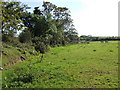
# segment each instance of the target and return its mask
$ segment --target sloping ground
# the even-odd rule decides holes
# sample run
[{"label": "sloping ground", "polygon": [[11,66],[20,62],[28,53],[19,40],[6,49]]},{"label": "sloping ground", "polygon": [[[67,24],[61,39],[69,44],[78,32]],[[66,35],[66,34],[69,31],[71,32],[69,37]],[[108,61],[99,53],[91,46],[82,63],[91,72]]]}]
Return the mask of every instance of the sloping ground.
[{"label": "sloping ground", "polygon": [[13,65],[8,69],[10,70],[3,70],[3,88],[19,87],[28,88],[117,88],[118,86],[118,46],[117,42],[101,43],[97,42],[93,42],[89,44],[81,44],[71,45],[63,47],[52,48],[50,52],[46,53],[43,57],[42,62],[40,62],[40,57],[41,57],[40,53],[38,56],[31,55],[27,61]]},{"label": "sloping ground", "polygon": [[27,46],[23,44],[20,48],[20,46],[16,47],[18,46],[15,47],[11,45],[5,43],[1,44],[3,45],[2,52],[2,66],[3,68],[7,68],[7,67],[17,63],[25,61],[25,60],[30,59],[28,58],[32,55],[36,55],[37,53],[31,46],[28,48],[26,48]]}]

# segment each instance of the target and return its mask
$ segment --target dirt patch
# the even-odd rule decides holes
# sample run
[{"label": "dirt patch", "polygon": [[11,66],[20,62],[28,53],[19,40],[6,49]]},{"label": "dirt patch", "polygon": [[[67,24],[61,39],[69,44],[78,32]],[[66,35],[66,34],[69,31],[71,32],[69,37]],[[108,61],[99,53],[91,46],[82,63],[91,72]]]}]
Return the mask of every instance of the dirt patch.
[{"label": "dirt patch", "polygon": [[20,56],[19,58],[12,62],[5,64],[3,65],[5,66],[9,66],[14,65],[20,62],[22,62],[26,60],[23,56]]}]

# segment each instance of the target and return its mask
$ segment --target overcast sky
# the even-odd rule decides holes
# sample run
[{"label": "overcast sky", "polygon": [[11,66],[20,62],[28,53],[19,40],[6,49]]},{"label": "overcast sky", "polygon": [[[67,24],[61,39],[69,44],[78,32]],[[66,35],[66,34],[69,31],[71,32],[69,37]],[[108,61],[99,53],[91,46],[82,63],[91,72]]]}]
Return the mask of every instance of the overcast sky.
[{"label": "overcast sky", "polygon": [[[74,22],[75,27],[80,35],[84,35],[101,36],[118,36],[118,1],[120,1],[120,0],[44,0],[45,1],[49,1],[54,4],[58,6],[68,7],[71,12],[71,15]],[[31,7],[33,7],[30,9],[33,9],[34,6],[41,6],[43,1],[43,0],[18,0],[22,2],[23,2]]]}]

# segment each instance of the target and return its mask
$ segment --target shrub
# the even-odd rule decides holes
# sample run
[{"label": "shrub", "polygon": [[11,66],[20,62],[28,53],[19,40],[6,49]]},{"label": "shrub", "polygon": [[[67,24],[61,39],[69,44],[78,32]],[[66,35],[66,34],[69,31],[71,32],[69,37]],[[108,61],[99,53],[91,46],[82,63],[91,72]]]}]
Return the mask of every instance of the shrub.
[{"label": "shrub", "polygon": [[36,51],[40,51],[40,53],[44,53],[48,51],[49,49],[49,45],[43,43],[43,42],[39,42],[35,44],[35,49]]},{"label": "shrub", "polygon": [[14,37],[6,34],[3,34],[2,37],[2,41],[10,45],[15,46],[20,43],[18,39],[18,37]]},{"label": "shrub", "polygon": [[26,43],[31,42],[31,34],[28,30],[24,30],[21,34],[20,32],[19,39],[19,41],[22,43]]},{"label": "shrub", "polygon": [[12,38],[13,40],[13,35],[9,34],[2,34],[2,41],[5,42],[11,42]]},{"label": "shrub", "polygon": [[34,46],[36,51],[38,51],[36,52],[40,51],[40,53],[44,53],[48,51],[49,51],[50,47],[49,49],[49,45],[46,40],[42,37],[34,37],[32,40]]}]

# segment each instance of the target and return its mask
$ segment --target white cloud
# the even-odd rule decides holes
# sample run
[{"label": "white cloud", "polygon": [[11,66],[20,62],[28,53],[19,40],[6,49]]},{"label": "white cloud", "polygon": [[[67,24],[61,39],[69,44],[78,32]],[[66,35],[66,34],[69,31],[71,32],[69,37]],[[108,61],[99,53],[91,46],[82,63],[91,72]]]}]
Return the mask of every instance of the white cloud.
[{"label": "white cloud", "polygon": [[96,36],[96,35],[99,36],[107,36],[105,35],[109,36],[116,35],[117,37],[118,33],[118,7],[117,4],[119,3],[114,0],[103,0],[105,1],[101,0],[81,0],[88,6],[81,12],[73,13],[72,16],[73,14],[72,18],[74,19],[74,23],[80,35],[84,34],[88,35],[90,34]]}]

